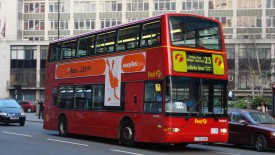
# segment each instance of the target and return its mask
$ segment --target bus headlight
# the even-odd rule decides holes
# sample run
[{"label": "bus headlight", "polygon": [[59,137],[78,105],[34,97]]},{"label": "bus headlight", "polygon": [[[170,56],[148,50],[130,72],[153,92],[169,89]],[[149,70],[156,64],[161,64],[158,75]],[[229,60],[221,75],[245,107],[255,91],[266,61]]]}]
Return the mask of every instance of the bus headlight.
[{"label": "bus headlight", "polygon": [[220,131],[222,133],[227,133],[227,128],[221,128]]},{"label": "bus headlight", "polygon": [[164,128],[163,131],[166,132],[176,132],[174,133],[180,132],[180,128]]}]

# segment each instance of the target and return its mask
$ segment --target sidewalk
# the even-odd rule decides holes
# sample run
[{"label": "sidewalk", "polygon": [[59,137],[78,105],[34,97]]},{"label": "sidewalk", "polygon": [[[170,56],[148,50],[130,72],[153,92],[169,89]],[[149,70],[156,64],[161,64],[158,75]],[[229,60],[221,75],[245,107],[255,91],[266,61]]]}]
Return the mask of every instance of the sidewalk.
[{"label": "sidewalk", "polygon": [[28,112],[25,113],[26,117],[26,121],[39,122],[43,123],[43,119],[39,118],[41,119],[38,119],[38,116],[35,112],[31,113],[26,113]]}]

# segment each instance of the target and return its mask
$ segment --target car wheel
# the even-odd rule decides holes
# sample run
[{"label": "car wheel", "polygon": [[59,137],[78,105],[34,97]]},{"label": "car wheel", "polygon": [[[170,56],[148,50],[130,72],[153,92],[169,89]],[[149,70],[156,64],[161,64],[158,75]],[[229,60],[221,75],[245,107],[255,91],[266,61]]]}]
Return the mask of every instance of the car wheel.
[{"label": "car wheel", "polygon": [[266,138],[263,134],[259,134],[257,135],[256,136],[254,142],[254,146],[256,150],[261,152],[266,151],[268,147],[268,143]]},{"label": "car wheel", "polygon": [[27,112],[31,113],[29,112],[31,112],[33,111],[29,108],[28,107]]},{"label": "car wheel", "polygon": [[131,121],[130,120],[126,120],[122,122],[120,130],[120,139],[119,137],[120,143],[124,146],[125,146],[129,147],[134,146],[134,127]]},{"label": "car wheel", "polygon": [[58,126],[59,134],[60,136],[64,137],[68,135],[67,130],[67,120],[65,116],[61,116],[59,120]]},{"label": "car wheel", "polygon": [[25,125],[25,121],[20,121],[19,124],[20,126],[24,126]]}]

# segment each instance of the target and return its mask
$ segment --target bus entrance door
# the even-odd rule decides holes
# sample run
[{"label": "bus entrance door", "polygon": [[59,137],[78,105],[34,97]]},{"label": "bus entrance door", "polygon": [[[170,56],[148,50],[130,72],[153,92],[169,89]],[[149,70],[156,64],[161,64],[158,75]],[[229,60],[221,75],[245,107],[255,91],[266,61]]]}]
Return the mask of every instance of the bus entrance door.
[{"label": "bus entrance door", "polygon": [[143,110],[143,104],[142,104],[144,100],[143,97],[144,87],[144,83],[142,82],[135,82],[133,83],[128,83],[126,84],[125,99],[125,111],[130,112],[142,112]]}]

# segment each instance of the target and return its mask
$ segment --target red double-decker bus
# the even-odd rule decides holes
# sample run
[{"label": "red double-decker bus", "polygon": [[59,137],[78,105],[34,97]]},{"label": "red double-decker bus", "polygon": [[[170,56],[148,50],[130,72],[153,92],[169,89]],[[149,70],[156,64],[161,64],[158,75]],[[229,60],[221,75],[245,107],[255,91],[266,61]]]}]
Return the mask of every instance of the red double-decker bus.
[{"label": "red double-decker bus", "polygon": [[44,129],[59,131],[60,136],[65,136],[69,133],[89,135],[117,139],[123,146],[133,146],[135,142],[169,143],[185,145],[189,143],[216,142],[227,142],[228,138],[227,99],[227,82],[228,78],[225,46],[221,24],[216,20],[202,16],[176,13],[168,13],[149,18],[91,32],[57,40],[50,43],[46,69]]}]

